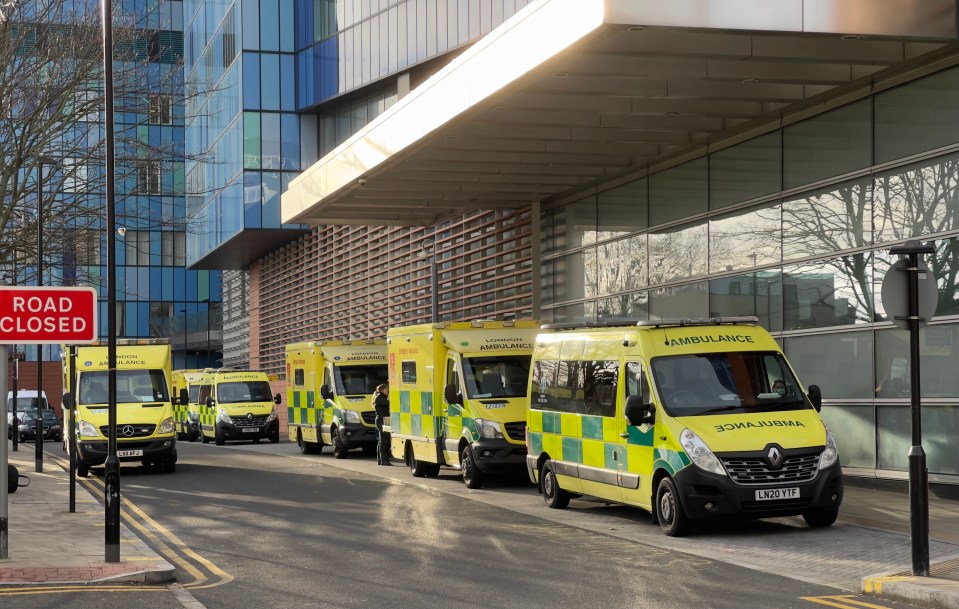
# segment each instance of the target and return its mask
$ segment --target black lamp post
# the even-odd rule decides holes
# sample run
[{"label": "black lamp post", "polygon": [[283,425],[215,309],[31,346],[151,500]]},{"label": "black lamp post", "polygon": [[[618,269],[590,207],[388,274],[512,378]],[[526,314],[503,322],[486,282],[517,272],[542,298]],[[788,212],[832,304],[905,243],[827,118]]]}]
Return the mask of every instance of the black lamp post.
[{"label": "black lamp post", "polygon": [[427,239],[421,244],[421,250],[418,254],[418,257],[428,261],[430,266],[431,316],[431,323],[437,323],[439,315],[438,288],[438,277],[435,244],[433,240]]},{"label": "black lamp post", "polygon": [[[45,164],[56,166],[60,165],[50,156],[41,155],[38,159],[37,195],[38,199],[37,204],[37,286],[42,288],[44,267],[43,262],[43,225],[44,209],[43,172]],[[43,472],[43,418],[42,414],[45,403],[43,388],[43,347],[41,343],[38,347],[37,368],[37,415],[35,423],[35,472]]]}]

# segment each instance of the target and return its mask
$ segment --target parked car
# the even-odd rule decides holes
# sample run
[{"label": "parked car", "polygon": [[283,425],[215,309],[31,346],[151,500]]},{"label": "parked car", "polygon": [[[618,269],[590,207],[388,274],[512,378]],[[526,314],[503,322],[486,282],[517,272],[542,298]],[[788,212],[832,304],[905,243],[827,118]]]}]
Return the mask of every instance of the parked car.
[{"label": "parked car", "polygon": [[[62,423],[57,417],[55,412],[51,409],[45,409],[41,411],[42,413],[42,427],[44,440],[63,442],[63,428]],[[34,440],[36,436],[37,409],[30,409],[20,414],[18,411],[18,417],[19,421],[17,427],[19,441]]]}]

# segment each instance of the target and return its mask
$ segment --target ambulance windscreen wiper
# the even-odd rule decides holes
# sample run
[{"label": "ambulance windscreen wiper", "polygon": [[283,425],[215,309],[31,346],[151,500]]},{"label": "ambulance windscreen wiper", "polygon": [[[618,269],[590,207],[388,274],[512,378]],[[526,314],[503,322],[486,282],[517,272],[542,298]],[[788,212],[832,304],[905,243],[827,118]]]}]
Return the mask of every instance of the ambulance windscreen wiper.
[{"label": "ambulance windscreen wiper", "polygon": [[778,400],[757,405],[757,408],[762,411],[772,411],[794,406],[798,404],[804,403],[804,399],[800,398],[784,401],[780,401]]},{"label": "ambulance windscreen wiper", "polygon": [[728,405],[717,407],[711,408],[701,412],[697,413],[692,416],[702,416],[715,413],[732,410],[739,409],[743,407],[738,404],[734,405]]}]

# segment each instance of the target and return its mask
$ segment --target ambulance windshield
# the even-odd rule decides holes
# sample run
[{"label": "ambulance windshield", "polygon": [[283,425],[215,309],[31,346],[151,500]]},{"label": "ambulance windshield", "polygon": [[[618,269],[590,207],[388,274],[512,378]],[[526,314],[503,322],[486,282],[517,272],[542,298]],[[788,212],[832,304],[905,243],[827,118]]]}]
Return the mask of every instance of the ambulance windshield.
[{"label": "ambulance windshield", "polygon": [[236,382],[222,382],[217,385],[217,392],[216,399],[218,403],[265,402],[269,402],[273,399],[269,382],[265,381],[238,381]]},{"label": "ambulance windshield", "polygon": [[463,375],[466,383],[467,397],[475,399],[526,397],[531,359],[530,355],[511,356],[470,357],[463,359]]},{"label": "ambulance windshield", "polygon": [[339,366],[335,367],[336,388],[339,395],[372,395],[379,384],[387,383],[388,375],[388,368],[386,364],[379,365],[361,365]]},{"label": "ambulance windshield", "polygon": [[773,352],[732,352],[724,353],[671,356],[654,358],[651,365],[658,393],[667,412],[672,416],[698,416],[732,411],[749,412],[795,410],[811,408],[781,354]]},{"label": "ambulance windshield", "polygon": [[[168,400],[166,378],[163,370],[116,370],[116,403],[150,403]],[[80,405],[106,404],[108,400],[108,371],[103,371],[81,372],[78,384],[77,401]]]}]

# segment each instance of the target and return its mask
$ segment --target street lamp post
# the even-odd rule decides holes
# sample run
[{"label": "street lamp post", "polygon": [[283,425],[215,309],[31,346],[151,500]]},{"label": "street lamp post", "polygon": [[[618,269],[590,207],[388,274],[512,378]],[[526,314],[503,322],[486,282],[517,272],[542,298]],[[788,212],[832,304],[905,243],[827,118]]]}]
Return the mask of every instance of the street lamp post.
[{"label": "street lamp post", "polygon": [[[43,172],[45,164],[58,165],[56,161],[50,157],[41,155],[38,159],[37,195],[38,199],[37,204],[37,287],[43,287],[43,223],[44,209]],[[43,345],[39,344],[37,350],[38,354],[37,361],[37,415],[35,423],[35,471],[39,473],[43,472],[43,420],[42,411],[44,406],[43,377]]]},{"label": "street lamp post", "polygon": [[430,277],[431,309],[431,323],[437,323],[439,315],[438,288],[438,275],[436,257],[435,244],[433,240],[427,239],[421,244],[421,250],[418,254],[418,257],[428,261],[430,265]]}]

